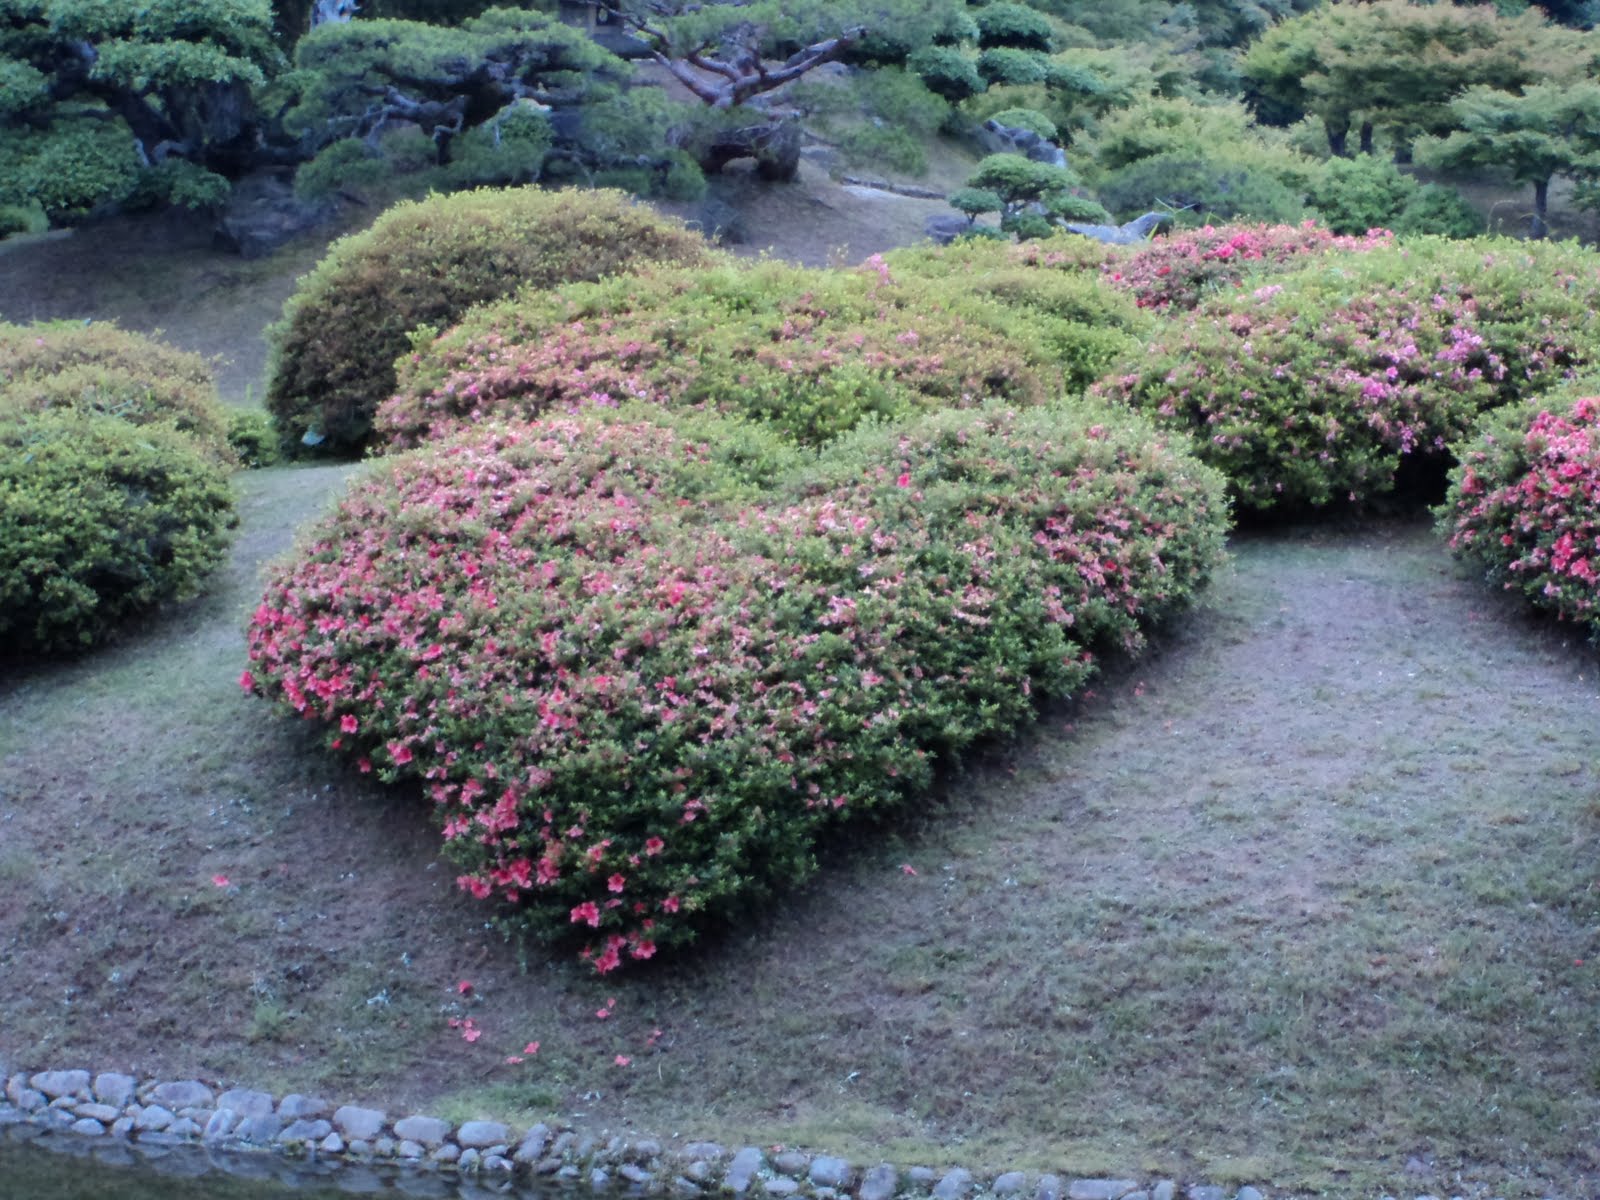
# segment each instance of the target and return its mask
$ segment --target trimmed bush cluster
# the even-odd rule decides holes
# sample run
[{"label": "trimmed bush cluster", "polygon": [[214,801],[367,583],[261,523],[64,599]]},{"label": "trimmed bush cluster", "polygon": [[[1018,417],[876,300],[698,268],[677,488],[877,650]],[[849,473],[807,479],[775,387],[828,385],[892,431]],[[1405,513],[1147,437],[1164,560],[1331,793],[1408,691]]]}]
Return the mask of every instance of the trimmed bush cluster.
[{"label": "trimmed bush cluster", "polygon": [[236,459],[229,443],[230,414],[218,397],[211,371],[203,358],[106,323],[56,322],[26,326],[0,324],[0,420],[18,412],[65,408],[114,416],[137,426],[164,424],[191,438],[200,449],[220,465],[235,465]]},{"label": "trimmed bush cluster", "polygon": [[103,640],[126,618],[163,601],[193,596],[226,549],[235,515],[226,470],[237,463],[228,441],[227,419],[203,359],[108,325],[57,323],[27,327],[0,325],[0,645],[17,655],[50,655],[82,650]]},{"label": "trimmed bush cluster", "polygon": [[395,389],[394,360],[406,351],[413,330],[451,325],[472,306],[510,294],[523,284],[538,289],[573,280],[595,280],[648,262],[704,263],[710,252],[700,236],[612,191],[551,191],[525,188],[480,190],[402,203],[386,211],[370,229],[337,242],[286,303],[283,317],[269,332],[274,359],[266,398],[287,451],[303,453],[308,444],[325,453],[354,455],[366,447],[376,407]]},{"label": "trimmed bush cluster", "polygon": [[1588,395],[1566,405],[1524,404],[1487,417],[1471,440],[1463,445],[1440,518],[1454,551],[1484,567],[1491,579],[1523,594],[1531,604],[1583,625],[1600,640],[1600,399]]},{"label": "trimmed bush cluster", "polygon": [[1600,271],[1592,257],[1570,248],[1421,239],[1404,247],[1376,243],[1361,254],[1323,257],[1248,294],[1210,299],[1096,386],[1097,390],[1195,434],[1202,457],[1228,474],[1237,502],[1256,510],[1367,500],[1390,489],[1405,456],[1440,454],[1469,431],[1478,414],[1558,386],[1590,361],[1599,342]]},{"label": "trimmed bush cluster", "polygon": [[901,426],[860,430],[808,463],[767,431],[703,418],[674,429],[659,408],[550,416],[517,425],[493,425],[391,462],[363,481],[273,580],[252,624],[246,686],[325,728],[330,745],[386,779],[420,780],[433,800],[462,888],[512,904],[511,926],[540,938],[576,941],[600,973],[687,941],[710,922],[737,919],[754,899],[808,877],[822,832],[915,795],[937,761],[1028,719],[1036,695],[1073,693],[1090,677],[1101,649],[1138,645],[1145,623],[1183,602],[1217,561],[1226,518],[1219,481],[1137,419],[1074,403],[1016,413],[993,407],[925,415]]},{"label": "trimmed bush cluster", "polygon": [[764,421],[796,443],[819,445],[869,417],[887,418],[936,407],[965,407],[993,397],[1024,404],[1038,403],[1058,386],[1059,375],[1039,340],[1000,309],[958,289],[898,283],[881,259],[857,271],[813,271],[770,262],[747,267],[725,263],[695,271],[662,271],[546,293],[529,290],[514,300],[482,308],[402,366],[396,395],[379,410],[378,433],[387,445],[404,449],[484,421],[530,417],[587,404],[647,400],[680,409],[705,408]]}]

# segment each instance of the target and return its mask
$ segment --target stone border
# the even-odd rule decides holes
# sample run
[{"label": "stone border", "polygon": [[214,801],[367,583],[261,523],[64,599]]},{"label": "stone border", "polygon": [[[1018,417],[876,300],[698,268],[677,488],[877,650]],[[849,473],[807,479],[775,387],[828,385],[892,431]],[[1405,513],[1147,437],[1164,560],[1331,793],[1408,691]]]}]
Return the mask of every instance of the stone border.
[{"label": "stone border", "polygon": [[[1060,1177],[1009,1171],[989,1178],[959,1167],[944,1172],[884,1163],[863,1169],[838,1157],[747,1146],[732,1153],[714,1142],[693,1141],[669,1148],[650,1138],[601,1137],[542,1122],[519,1132],[500,1122],[476,1120],[456,1125],[428,1115],[410,1114],[391,1119],[389,1112],[298,1094],[281,1096],[237,1087],[219,1092],[199,1080],[142,1081],[130,1075],[77,1069],[9,1074],[0,1103],[0,1130],[53,1148],[74,1150],[124,1164],[185,1149],[200,1155],[183,1174],[217,1170],[248,1177],[278,1176],[288,1183],[315,1180],[358,1193],[397,1189],[425,1195],[516,1193],[526,1184],[688,1200],[712,1194],[752,1200],[922,1200],[1267,1200],[1261,1190],[1159,1180]],[[101,1154],[100,1146],[127,1153]]]}]

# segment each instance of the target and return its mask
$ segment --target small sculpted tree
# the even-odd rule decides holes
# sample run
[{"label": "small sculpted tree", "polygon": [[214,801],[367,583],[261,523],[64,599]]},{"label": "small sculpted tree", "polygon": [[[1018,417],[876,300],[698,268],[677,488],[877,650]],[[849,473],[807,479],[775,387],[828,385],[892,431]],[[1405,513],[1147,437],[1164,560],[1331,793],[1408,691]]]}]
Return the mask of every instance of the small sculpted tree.
[{"label": "small sculpted tree", "polygon": [[6,0],[0,4],[0,203],[36,206],[55,218],[76,216],[108,202],[119,203],[141,190],[153,198],[200,204],[216,203],[226,195],[227,179],[254,161],[259,151],[261,123],[254,95],[283,64],[273,38],[273,15],[267,0]]}]

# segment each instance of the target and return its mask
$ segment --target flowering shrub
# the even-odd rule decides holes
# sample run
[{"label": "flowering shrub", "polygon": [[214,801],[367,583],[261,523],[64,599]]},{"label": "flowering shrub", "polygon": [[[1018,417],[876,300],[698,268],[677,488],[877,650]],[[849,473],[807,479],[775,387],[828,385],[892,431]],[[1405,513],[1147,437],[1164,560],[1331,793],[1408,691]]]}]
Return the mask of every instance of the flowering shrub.
[{"label": "flowering shrub", "polygon": [[1403,454],[1441,452],[1497,399],[1505,365],[1478,333],[1474,305],[1458,296],[1392,288],[1327,298],[1287,282],[1263,286],[1243,300],[1218,298],[1195,311],[1166,338],[1154,341],[1095,387],[1097,393],[1133,406],[1194,435],[1201,458],[1222,470],[1239,505],[1252,509],[1325,505],[1336,500],[1362,500],[1389,490]]},{"label": "flowering shrub", "polygon": [[402,365],[398,391],[379,411],[378,431],[390,447],[407,448],[481,422],[635,400],[749,416],[767,423],[798,443],[820,444],[869,416],[890,417],[923,408],[971,405],[992,397],[1035,404],[1056,387],[1056,373],[1043,350],[1010,324],[1004,311],[956,291],[897,282],[881,259],[856,272],[812,271],[771,262],[746,267],[729,264],[689,271],[666,271],[564,288],[553,294],[525,292],[512,301],[482,308]]},{"label": "flowering shrub", "polygon": [[200,450],[194,440],[161,422],[143,426],[104,413],[64,407],[44,411],[0,410],[0,645],[9,653],[44,655],[79,651],[105,639],[122,621],[163,601],[191,596],[225,552],[234,518],[232,496],[225,470]]},{"label": "flowering shrub", "polygon": [[1486,417],[1473,439],[1463,445],[1440,516],[1453,550],[1485,567],[1491,578],[1523,593],[1531,603],[1588,626],[1600,638],[1600,399],[1585,396],[1566,406],[1521,405]]},{"label": "flowering shrub", "polygon": [[649,262],[669,261],[689,265],[705,262],[710,252],[700,236],[613,191],[546,191],[527,187],[471,191],[401,203],[386,211],[368,230],[337,241],[286,302],[283,318],[268,331],[273,359],[266,400],[290,454],[314,444],[320,451],[354,455],[366,446],[376,406],[394,390],[394,360],[406,351],[410,333],[422,326],[447,327],[474,305],[508,295],[518,287],[543,288],[573,280],[593,280]]},{"label": "flowering shrub", "polygon": [[1246,280],[1294,269],[1307,256],[1339,252],[1360,253],[1391,244],[1393,238],[1386,231],[1374,230],[1361,237],[1337,236],[1309,221],[1296,225],[1249,225],[1209,226],[1157,238],[1106,263],[1102,269],[1113,284],[1134,294],[1139,306],[1154,309],[1192,309],[1213,293],[1241,288]]},{"label": "flowering shrub", "polygon": [[463,889],[507,904],[511,927],[540,938],[576,939],[601,973],[688,940],[709,921],[737,919],[752,899],[807,877],[816,838],[829,827],[915,795],[937,759],[1027,719],[1035,693],[1065,694],[1083,686],[1101,646],[1137,646],[1145,623],[1185,601],[1218,558],[1226,519],[1219,480],[1127,415],[1059,405],[1018,414],[991,408],[936,413],[904,426],[861,431],[809,462],[762,430],[705,420],[669,428],[658,410],[553,415],[515,425],[491,425],[394,461],[361,483],[273,580],[252,622],[246,686],[326,728],[330,745],[387,780],[419,780],[432,800]]},{"label": "flowering shrub", "polygon": [[62,322],[22,326],[0,323],[0,414],[60,408],[102,413],[137,425],[164,424],[190,437],[206,455],[222,465],[237,462],[228,443],[228,413],[217,396],[211,371],[203,358],[106,323]]}]

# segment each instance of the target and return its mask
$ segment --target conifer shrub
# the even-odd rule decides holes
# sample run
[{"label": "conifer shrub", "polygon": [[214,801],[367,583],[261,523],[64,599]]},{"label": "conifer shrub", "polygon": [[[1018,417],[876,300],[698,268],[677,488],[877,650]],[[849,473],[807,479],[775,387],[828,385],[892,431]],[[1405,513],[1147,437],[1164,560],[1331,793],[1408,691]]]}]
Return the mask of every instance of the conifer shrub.
[{"label": "conifer shrub", "polygon": [[1459,462],[1453,467],[1448,495],[1439,512],[1440,524],[1456,554],[1483,567],[1489,579],[1523,595],[1530,604],[1587,627],[1591,636],[1600,640],[1600,399],[1588,395],[1564,404],[1533,400],[1484,417],[1473,437],[1458,447]]},{"label": "conifer shrub", "polygon": [[1150,621],[1184,602],[1218,559],[1226,520],[1220,480],[1132,416],[1076,403],[1019,412],[992,407],[941,412],[856,432],[809,462],[766,430],[699,417],[673,428],[662,409],[596,410],[491,426],[380,464],[276,573],[252,622],[246,687],[324,728],[329,746],[386,780],[418,783],[430,800],[464,890],[502,904],[508,926],[533,938],[575,943],[600,973],[688,941],[708,925],[737,922],[757,899],[802,881],[816,869],[813,848],[823,831],[916,798],[940,761],[1029,718],[1036,697],[1081,689],[1104,649],[1138,646]]},{"label": "conifer shrub", "polygon": [[163,421],[140,425],[92,408],[61,406],[44,409],[0,407],[0,644],[10,654],[29,656],[77,653],[105,640],[126,620],[165,601],[192,597],[225,552],[234,520],[232,495],[226,471],[192,439]]},{"label": "conifer shrub", "polygon": [[711,253],[702,239],[679,223],[636,205],[618,191],[485,189],[404,202],[386,211],[368,230],[337,241],[286,303],[282,319],[271,328],[272,365],[266,400],[287,451],[355,455],[367,446],[376,406],[395,389],[394,360],[407,350],[410,334],[421,326],[449,327],[471,306],[510,294],[519,287],[546,288],[573,280],[594,280],[650,262],[703,263]]},{"label": "conifer shrub", "polygon": [[63,408],[109,415],[139,426],[166,425],[191,438],[200,450],[219,464],[232,465],[237,461],[229,443],[227,410],[218,397],[211,369],[201,356],[177,349],[146,336],[118,329],[114,324],[62,321],[23,326],[0,323],[0,420],[21,412]]},{"label": "conifer shrub", "polygon": [[389,448],[408,448],[484,421],[531,417],[586,405],[645,400],[683,410],[703,408],[765,422],[795,443],[819,445],[867,418],[895,417],[918,409],[971,406],[991,397],[1034,405],[1059,388],[1059,373],[1032,328],[958,287],[896,280],[882,259],[854,271],[816,271],[769,261],[748,266],[726,263],[692,271],[663,270],[549,293],[533,291],[479,310],[402,364],[396,394],[379,409],[378,433]]}]

